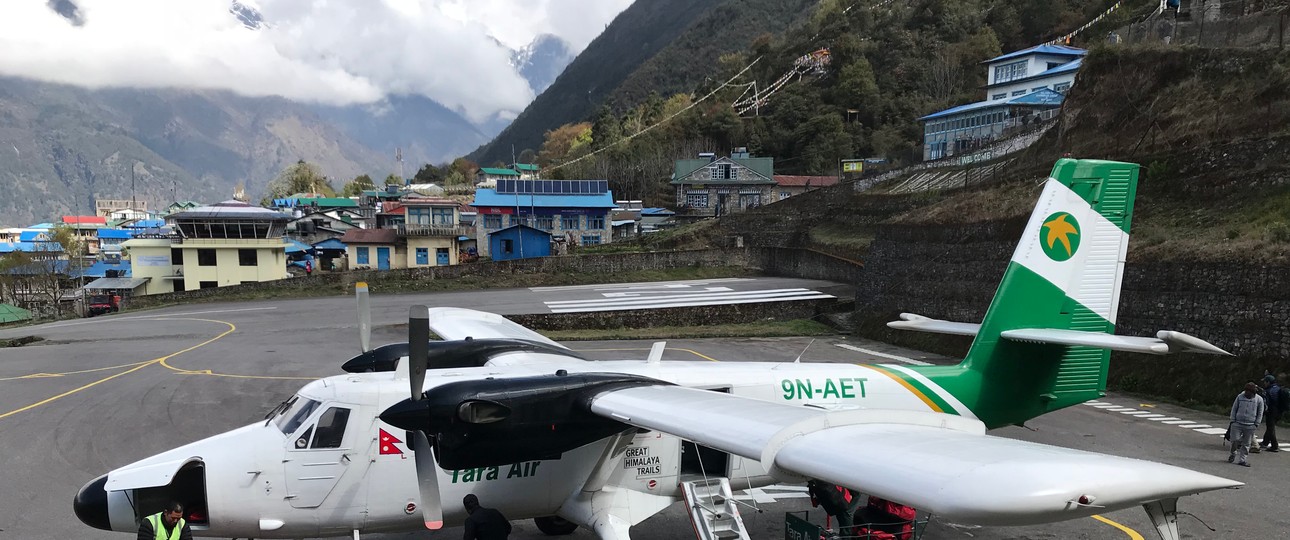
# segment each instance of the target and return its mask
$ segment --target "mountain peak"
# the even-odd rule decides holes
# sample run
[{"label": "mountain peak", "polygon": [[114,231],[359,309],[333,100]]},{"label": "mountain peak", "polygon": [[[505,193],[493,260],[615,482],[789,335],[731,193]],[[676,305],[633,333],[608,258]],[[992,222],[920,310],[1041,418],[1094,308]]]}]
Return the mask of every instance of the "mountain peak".
[{"label": "mountain peak", "polygon": [[549,87],[575,56],[568,43],[559,37],[551,34],[540,34],[526,46],[512,53],[511,64],[529,83],[535,94],[540,94]]},{"label": "mountain peak", "polygon": [[235,16],[248,29],[253,30],[257,30],[268,26],[260,12],[254,4],[237,0],[233,0],[230,7],[229,12]]}]

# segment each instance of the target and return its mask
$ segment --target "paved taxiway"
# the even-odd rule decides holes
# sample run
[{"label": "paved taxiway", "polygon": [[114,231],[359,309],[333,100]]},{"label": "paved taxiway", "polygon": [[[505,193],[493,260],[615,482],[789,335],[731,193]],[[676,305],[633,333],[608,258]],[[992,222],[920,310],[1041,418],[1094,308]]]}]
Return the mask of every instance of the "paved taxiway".
[{"label": "paved taxiway", "polygon": [[[20,348],[0,350],[0,450],[5,456],[0,472],[0,539],[128,538],[125,534],[97,531],[80,524],[71,513],[71,499],[82,484],[114,468],[161,451],[254,421],[308,380],[339,373],[339,365],[357,349],[352,297],[320,299],[198,305],[1,331],[0,337],[38,334],[49,341]],[[1219,437],[1105,408],[1078,406],[1031,421],[1029,429],[1009,428],[996,431],[997,435],[1165,462],[1248,482],[1248,487],[1185,499],[1180,506],[1218,530],[1212,533],[1185,515],[1180,522],[1188,538],[1277,538],[1290,528],[1284,506],[1290,495],[1290,455],[1264,453],[1252,457],[1253,469],[1227,465]],[[1109,513],[1106,518],[1138,533],[1125,532],[1108,523],[1087,519],[1040,527],[965,529],[936,521],[925,538],[1044,539],[1155,538],[1140,509]],[[473,305],[506,313],[523,312],[525,291],[483,291],[468,293],[374,297],[374,344],[404,338],[395,325],[404,321],[408,304]],[[665,359],[786,361],[797,357],[812,339],[671,340]],[[798,491],[768,489],[756,494],[761,512],[749,507],[742,512],[755,539],[782,538],[783,512],[810,508]],[[824,338],[815,340],[802,357],[807,362],[892,362],[839,344],[928,362],[939,359],[860,340]],[[687,519],[678,505],[632,529],[636,539],[692,538]],[[581,342],[569,344],[593,358],[644,358],[648,342]],[[1112,395],[1103,401],[1218,426],[1226,425],[1221,417],[1166,406],[1142,407],[1142,400]],[[451,530],[435,535],[369,535],[364,538],[455,538],[460,531]],[[541,538],[531,522],[517,522],[515,538]],[[590,540],[591,533],[579,530],[572,538]],[[900,462],[900,456],[892,456],[893,466],[917,466]]]}]

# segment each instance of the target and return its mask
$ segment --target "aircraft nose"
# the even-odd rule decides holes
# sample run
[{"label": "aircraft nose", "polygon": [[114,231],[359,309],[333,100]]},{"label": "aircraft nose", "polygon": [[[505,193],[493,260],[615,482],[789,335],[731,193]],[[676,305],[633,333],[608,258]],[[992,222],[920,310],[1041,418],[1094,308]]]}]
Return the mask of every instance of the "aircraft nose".
[{"label": "aircraft nose", "polygon": [[429,428],[429,404],[424,400],[415,401],[409,400],[404,400],[386,409],[380,415],[380,419],[393,426],[406,430],[423,430]]},{"label": "aircraft nose", "polygon": [[84,524],[98,529],[110,531],[111,527],[109,516],[108,497],[105,488],[108,475],[103,475],[85,485],[78,493],[75,498],[73,504],[75,514]]}]

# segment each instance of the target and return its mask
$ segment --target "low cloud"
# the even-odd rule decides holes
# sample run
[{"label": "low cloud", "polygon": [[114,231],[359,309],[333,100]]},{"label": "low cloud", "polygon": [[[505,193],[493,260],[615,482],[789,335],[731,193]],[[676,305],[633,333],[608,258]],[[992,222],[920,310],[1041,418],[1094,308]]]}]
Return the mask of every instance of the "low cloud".
[{"label": "low cloud", "polygon": [[44,0],[3,0],[0,4],[0,74],[89,87],[172,87],[222,89],[253,96],[279,95],[294,100],[333,104],[372,103],[389,94],[422,94],[459,111],[475,122],[501,113],[522,110],[534,97],[526,82],[509,65],[510,47],[521,46],[540,33],[558,34],[580,51],[630,0],[474,0],[468,1],[380,0],[341,3],[333,0],[265,0],[241,2],[260,11],[268,26],[251,30],[229,12],[232,0],[59,0],[63,12],[75,7],[76,24]]}]

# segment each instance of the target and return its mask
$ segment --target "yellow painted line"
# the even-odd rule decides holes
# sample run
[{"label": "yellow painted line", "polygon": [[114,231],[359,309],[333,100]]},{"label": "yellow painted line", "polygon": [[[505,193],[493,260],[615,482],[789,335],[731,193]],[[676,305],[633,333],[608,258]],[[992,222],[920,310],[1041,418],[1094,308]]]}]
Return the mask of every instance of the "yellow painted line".
[{"label": "yellow painted line", "polygon": [[199,370],[192,370],[174,367],[167,363],[168,359],[201,346],[236,331],[236,325],[223,320],[197,319],[185,319],[184,320],[202,321],[227,325],[229,329],[209,341],[188,349],[158,359],[158,363],[164,367],[183,375],[199,375],[231,378],[254,379],[287,380],[316,380],[316,377],[259,376],[216,373],[209,369]]},{"label": "yellow painted line", "polygon": [[930,398],[907,382],[902,378],[896,375],[874,365],[864,364],[854,364],[860,367],[870,369],[888,377],[902,386],[922,401],[934,412],[944,412],[940,407],[933,402]]},{"label": "yellow painted line", "polygon": [[107,377],[72,390],[46,399],[41,401],[0,415],[1,419],[41,406],[92,387],[115,378],[131,373],[158,362],[159,358],[137,366],[126,371]]},{"label": "yellow painted line", "polygon": [[4,381],[24,379],[62,377],[62,376],[110,370],[136,366],[153,362],[154,361],[145,361],[143,362],[137,362],[115,366],[106,367],[83,370],[54,373],[38,373],[20,376],[5,378],[0,378],[0,381]]},{"label": "yellow painted line", "polygon": [[[610,352],[647,351],[652,350],[647,348],[615,348],[613,349],[570,349],[576,352]],[[666,350],[680,351],[689,353],[709,361],[716,362],[720,361],[691,349],[667,347]]]},{"label": "yellow painted line", "polygon": [[1122,531],[1132,540],[1144,540],[1143,536],[1134,530],[1126,526],[1106,518],[1100,515],[1093,515],[1092,518]]},{"label": "yellow painted line", "polygon": [[212,338],[195,345],[165,356],[141,363],[130,369],[104,378],[24,407],[0,414],[0,420],[44,405],[65,397],[82,391],[121,376],[129,374],[154,364],[160,363],[164,365],[166,360],[173,357],[209,344],[231,333],[235,328],[232,324],[221,321],[206,321],[227,324],[230,329]]}]

